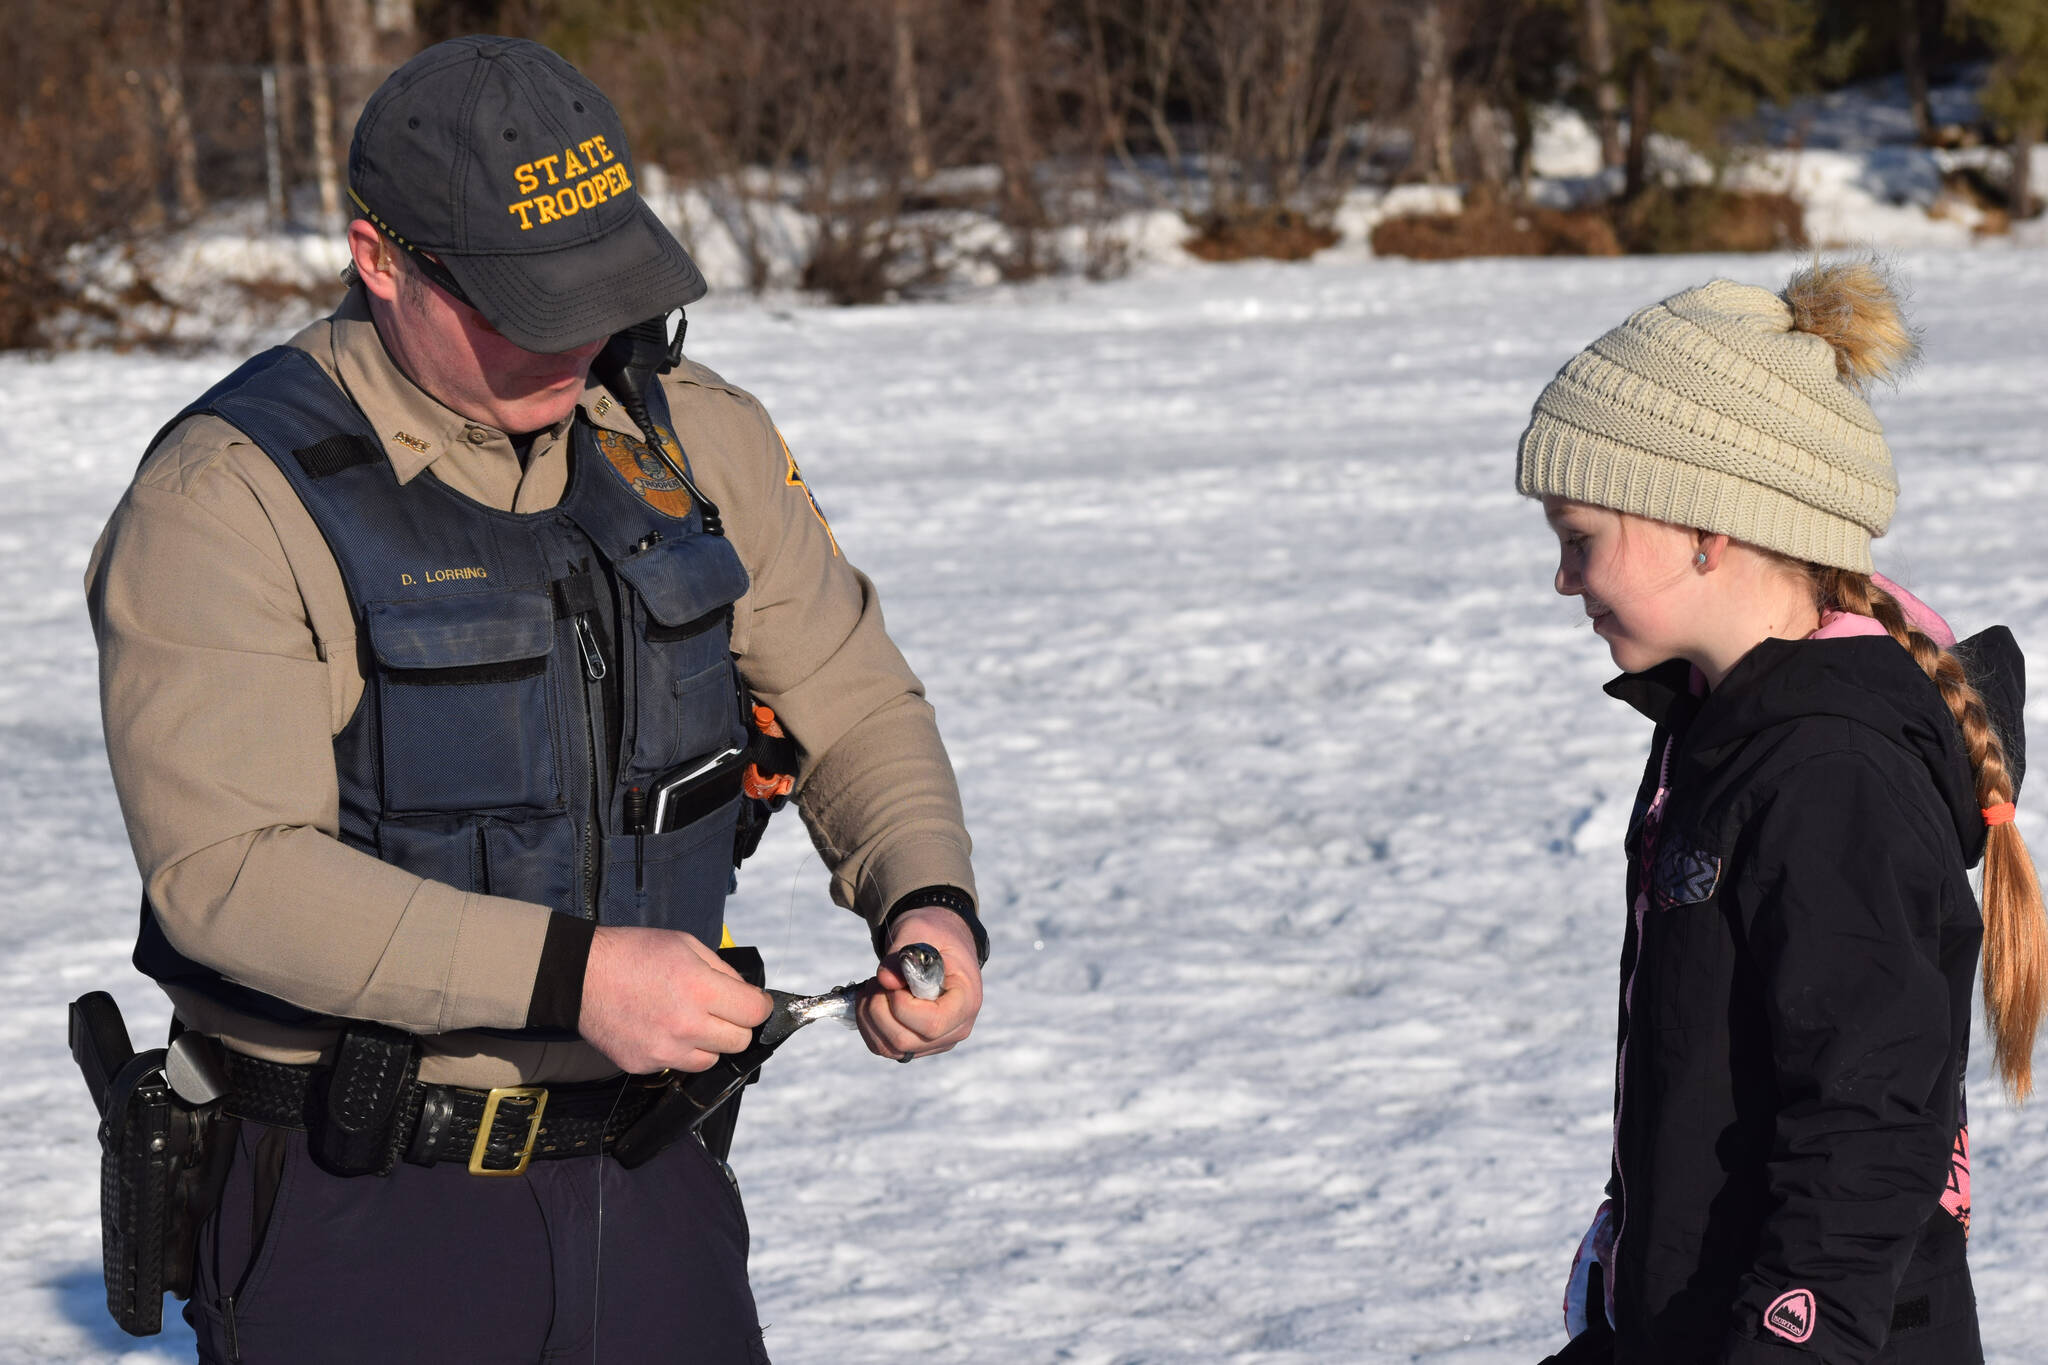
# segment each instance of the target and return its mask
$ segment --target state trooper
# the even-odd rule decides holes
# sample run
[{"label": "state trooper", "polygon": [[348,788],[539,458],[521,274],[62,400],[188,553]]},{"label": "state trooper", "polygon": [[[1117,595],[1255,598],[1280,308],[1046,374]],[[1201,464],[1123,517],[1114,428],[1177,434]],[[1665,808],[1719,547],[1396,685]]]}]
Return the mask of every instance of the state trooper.
[{"label": "state trooper", "polygon": [[693,1137],[630,1169],[604,1153],[646,1112],[662,1070],[697,1071],[745,1045],[769,1001],[715,953],[732,873],[748,706],[758,703],[794,744],[795,799],[827,864],[834,898],[866,919],[879,955],[920,939],[942,950],[948,980],[937,1001],[915,1000],[885,964],[858,1017],[871,1050],[899,1061],[949,1050],[976,1020],[985,953],[957,788],[921,685],[885,633],[872,584],[849,564],[761,403],[678,353],[660,378],[616,342],[703,295],[700,272],[643,200],[624,130],[607,97],[556,54],[525,40],[469,36],[434,45],[396,71],[366,104],[349,150],[351,290],[333,313],[224,378],[164,428],[106,527],[87,571],[110,762],[145,891],[135,963],[171,996],[178,1028],[220,1043],[232,1158],[198,1238],[187,1314],[204,1361],[765,1360],[745,1268],[748,1227],[722,1163]]}]

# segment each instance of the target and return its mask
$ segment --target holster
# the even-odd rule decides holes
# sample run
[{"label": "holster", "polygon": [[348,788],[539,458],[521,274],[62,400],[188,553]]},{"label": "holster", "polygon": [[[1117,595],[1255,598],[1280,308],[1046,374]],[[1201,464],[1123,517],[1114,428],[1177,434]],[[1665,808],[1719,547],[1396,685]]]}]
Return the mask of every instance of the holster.
[{"label": "holster", "polygon": [[141,1337],[161,1331],[163,1293],[190,1297],[198,1230],[218,1203],[234,1144],[237,1121],[222,1115],[217,1102],[194,1106],[178,1098],[165,1078],[165,1049],[134,1053],[117,1005],[105,992],[93,992],[71,1004],[70,1044],[100,1111],[103,1267],[109,1313],[125,1332]]}]

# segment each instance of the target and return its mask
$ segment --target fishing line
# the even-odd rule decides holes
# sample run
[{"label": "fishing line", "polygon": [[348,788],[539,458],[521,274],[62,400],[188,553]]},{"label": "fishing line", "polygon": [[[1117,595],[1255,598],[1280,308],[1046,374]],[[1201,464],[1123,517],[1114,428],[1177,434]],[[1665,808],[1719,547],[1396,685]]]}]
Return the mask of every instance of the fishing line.
[{"label": "fishing line", "polygon": [[601,1333],[601,1288],[604,1253],[603,1229],[604,1219],[604,1180],[608,1155],[603,1151],[602,1134],[610,1130],[612,1120],[631,1080],[631,1075],[622,1074],[611,1106],[600,1129],[599,1151],[593,1165],[597,1184],[596,1191],[595,1245],[593,1255],[593,1284],[591,1302],[592,1321],[591,1334],[592,1351],[591,1356],[592,1365],[601,1365],[600,1339]]}]

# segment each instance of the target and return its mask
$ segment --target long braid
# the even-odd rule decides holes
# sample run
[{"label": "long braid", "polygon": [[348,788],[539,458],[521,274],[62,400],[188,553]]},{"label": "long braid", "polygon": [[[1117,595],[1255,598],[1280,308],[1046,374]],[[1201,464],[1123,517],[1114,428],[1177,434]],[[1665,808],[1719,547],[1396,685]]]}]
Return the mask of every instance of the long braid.
[{"label": "long braid", "polygon": [[[2035,867],[2015,824],[2007,821],[1989,827],[1984,858],[1983,913],[1985,928],[1982,965],[1986,1014],[1993,1036],[1995,1065],[2017,1101],[2031,1092],[2031,1057],[2034,1038],[2048,1002],[2048,926]],[[1911,623],[1898,602],[1866,575],[1825,567],[1813,571],[1822,604],[1876,619],[1914,659],[1938,689],[1959,727],[1973,772],[1978,803],[1986,808],[2013,801],[2014,791],[2001,740],[1980,697],[1957,659]]]}]

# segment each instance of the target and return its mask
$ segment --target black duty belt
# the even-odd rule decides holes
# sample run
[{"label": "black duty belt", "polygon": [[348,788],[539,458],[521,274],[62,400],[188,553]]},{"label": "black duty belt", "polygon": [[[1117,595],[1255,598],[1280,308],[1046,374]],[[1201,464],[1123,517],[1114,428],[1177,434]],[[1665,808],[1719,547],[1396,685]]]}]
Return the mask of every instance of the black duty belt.
[{"label": "black duty belt", "polygon": [[[474,1176],[521,1175],[530,1161],[602,1154],[656,1102],[668,1078],[657,1078],[630,1077],[563,1085],[502,1087],[487,1090],[411,1081],[399,1099],[402,1130],[397,1154],[413,1164],[429,1165],[459,1159]],[[319,1108],[330,1074],[329,1068],[278,1063],[227,1050],[230,1089],[223,1102],[226,1112],[253,1122],[305,1131],[318,1129],[323,1121]]]}]

